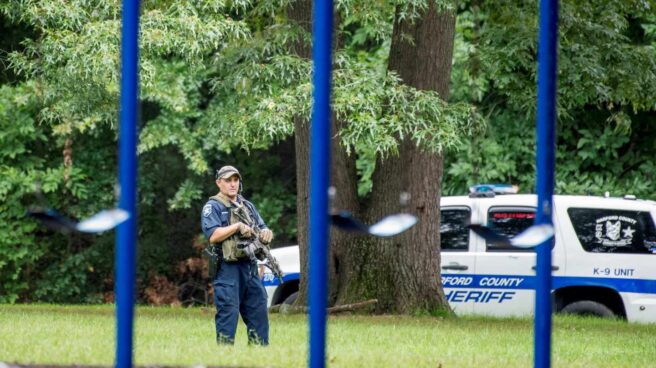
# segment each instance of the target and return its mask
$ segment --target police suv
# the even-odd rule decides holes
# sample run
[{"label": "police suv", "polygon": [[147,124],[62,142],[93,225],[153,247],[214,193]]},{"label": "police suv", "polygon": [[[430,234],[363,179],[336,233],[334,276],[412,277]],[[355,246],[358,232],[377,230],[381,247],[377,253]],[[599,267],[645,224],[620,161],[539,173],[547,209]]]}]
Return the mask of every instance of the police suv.
[{"label": "police suv", "polygon": [[[656,203],[652,201],[638,200],[631,196],[619,198],[555,195],[554,210],[555,243],[552,254],[552,293],[555,312],[594,315],[605,317],[618,316],[632,322],[656,323]],[[500,316],[519,316],[533,314],[536,282],[536,256],[534,250],[487,242],[468,229],[467,224],[485,224],[501,235],[512,237],[532,225],[535,217],[537,197],[532,195],[486,193],[483,197],[475,193],[469,196],[441,197],[441,275],[446,297],[456,314],[476,314]],[[285,274],[282,284],[269,273],[263,273],[263,281],[269,295],[269,305],[293,302],[297,293],[300,268],[298,246],[273,249],[272,254],[277,258]]]}]

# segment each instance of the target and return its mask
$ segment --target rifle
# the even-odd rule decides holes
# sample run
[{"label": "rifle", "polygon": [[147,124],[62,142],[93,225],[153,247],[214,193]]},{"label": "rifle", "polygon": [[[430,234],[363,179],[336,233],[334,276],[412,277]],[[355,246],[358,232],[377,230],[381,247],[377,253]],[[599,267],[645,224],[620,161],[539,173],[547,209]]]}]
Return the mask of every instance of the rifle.
[{"label": "rifle", "polygon": [[259,239],[259,235],[255,235],[254,239],[252,238],[245,238],[237,241],[237,247],[243,250],[249,257],[253,261],[265,261],[264,266],[270,269],[274,275],[277,277],[281,284],[283,283],[283,273],[275,257],[270,253],[269,246],[262,243]]},{"label": "rifle", "polygon": [[237,241],[237,247],[243,250],[249,257],[253,261],[266,261],[263,265],[272,271],[273,275],[277,277],[281,284],[283,283],[283,272],[277,260],[271,253],[268,245],[261,242],[259,237],[260,229],[252,223],[252,221],[241,213],[241,211],[234,211],[235,215],[240,219],[240,221],[250,227],[253,235],[250,237],[240,237]]}]

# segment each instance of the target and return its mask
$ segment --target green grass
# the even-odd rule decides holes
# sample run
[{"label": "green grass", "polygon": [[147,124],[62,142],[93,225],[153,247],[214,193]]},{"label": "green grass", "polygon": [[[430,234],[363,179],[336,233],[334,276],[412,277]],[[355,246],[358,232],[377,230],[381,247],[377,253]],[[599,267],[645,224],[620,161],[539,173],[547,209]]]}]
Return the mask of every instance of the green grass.
[{"label": "green grass", "polygon": [[[530,367],[533,363],[532,319],[499,319],[478,317],[454,318],[379,316],[336,316],[329,319],[328,358],[331,367],[504,367]],[[237,340],[234,347],[217,346],[214,342],[213,313],[198,309],[138,307],[135,328],[135,363],[141,365],[203,365],[304,367],[307,359],[307,325],[305,316],[271,315],[271,346],[265,347],[248,347],[243,324],[238,327]],[[109,306],[0,305],[0,360],[9,363],[112,365],[114,360],[114,308]],[[618,321],[556,316],[554,320],[552,361],[554,367],[656,367],[656,325],[639,325]]]}]

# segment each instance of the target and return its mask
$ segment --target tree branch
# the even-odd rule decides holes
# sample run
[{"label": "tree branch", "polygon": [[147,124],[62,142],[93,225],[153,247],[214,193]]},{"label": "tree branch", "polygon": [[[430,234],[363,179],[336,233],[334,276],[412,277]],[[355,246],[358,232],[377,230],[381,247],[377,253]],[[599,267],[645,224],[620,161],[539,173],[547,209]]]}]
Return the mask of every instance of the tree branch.
[{"label": "tree branch", "polygon": [[[348,304],[340,305],[328,308],[326,311],[331,314],[349,311],[354,311],[377,303],[379,301],[376,299],[372,299],[364,301]],[[303,313],[307,313],[309,309],[307,306],[297,306],[285,304],[279,304],[269,308],[270,313],[292,314]]]}]

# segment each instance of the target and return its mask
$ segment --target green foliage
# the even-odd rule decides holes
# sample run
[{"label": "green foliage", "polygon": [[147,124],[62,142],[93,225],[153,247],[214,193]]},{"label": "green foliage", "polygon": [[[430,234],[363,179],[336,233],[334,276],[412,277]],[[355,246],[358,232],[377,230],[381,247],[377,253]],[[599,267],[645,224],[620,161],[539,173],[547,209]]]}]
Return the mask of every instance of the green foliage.
[{"label": "green foliage", "polygon": [[33,222],[25,220],[25,196],[33,191],[34,177],[38,171],[40,160],[36,157],[29,154],[32,149],[30,143],[45,140],[42,130],[35,124],[30,115],[35,103],[29,94],[30,87],[24,86],[12,87],[0,85],[0,148],[0,196],[0,256],[0,303],[14,302],[29,287],[26,275],[44,251],[40,248],[31,235],[37,228]]},{"label": "green foliage", "polygon": [[[626,35],[631,17],[640,18],[650,13],[656,3],[641,1],[617,1],[576,2],[572,1],[562,2],[560,20],[558,100],[560,118],[567,118],[570,111],[585,105],[593,105],[599,108],[635,111],[654,108],[653,97],[656,93],[656,54],[653,44],[637,44]],[[537,30],[537,4],[507,1],[502,6],[496,1],[484,10],[490,10],[489,16],[481,29],[482,60],[491,81],[498,91],[508,97],[508,101],[514,108],[525,111],[535,111],[536,50]]]},{"label": "green foliage", "polygon": [[421,91],[407,86],[393,73],[389,73],[345,56],[337,55],[337,62],[340,68],[335,71],[335,81],[333,107],[338,119],[346,122],[339,135],[349,151],[357,145],[365,145],[372,148],[378,156],[383,156],[397,152],[399,141],[408,138],[427,151],[438,152],[460,146],[464,139],[483,128],[483,122],[473,106],[465,103],[447,104],[434,91]]},{"label": "green foliage", "polygon": [[89,248],[82,252],[69,255],[61,262],[56,262],[46,266],[41,272],[40,278],[36,285],[33,297],[37,300],[50,303],[66,302],[71,303],[79,303],[100,302],[98,286],[89,281],[94,277],[90,276],[96,271],[93,264],[97,262],[100,254],[95,248]]},{"label": "green foliage", "polygon": [[[2,52],[2,64],[11,68],[12,73],[2,73],[25,83],[13,89],[3,86],[0,96],[0,117],[2,146],[0,192],[2,203],[0,232],[7,235],[0,242],[0,297],[4,302],[35,297],[43,300],[77,302],[86,301],[103,288],[104,278],[111,278],[111,247],[94,248],[104,240],[53,235],[25,218],[25,208],[38,203],[34,196],[36,182],[51,205],[70,217],[83,218],[103,208],[113,207],[115,201],[117,104],[119,89],[119,61],[121,1],[50,1],[24,0],[20,1],[0,1],[0,14],[3,24],[12,22],[25,32],[14,33],[15,37],[28,37],[5,43],[11,48]],[[172,240],[180,240],[175,230],[197,233],[197,212],[187,217],[195,220],[185,229],[171,227],[165,232],[160,230],[168,226],[163,221],[161,208],[188,208],[191,200],[200,198],[197,175],[208,172],[201,136],[195,134],[193,126],[204,100],[203,85],[207,80],[211,61],[226,44],[249,36],[245,25],[227,15],[225,4],[211,1],[187,2],[146,2],[142,6],[140,42],[140,75],[143,125],[139,150],[142,155],[171,145],[179,150],[169,162],[186,162],[178,172],[189,177],[169,182],[167,196],[151,198],[148,185],[140,189],[145,192],[143,234],[165,234]],[[186,247],[171,243],[164,252],[156,252],[167,240],[144,235],[144,248],[155,254],[169,256],[150,263],[145,255],[140,276],[145,277],[150,270],[160,270],[175,257],[190,256],[192,235],[188,236]],[[66,141],[72,142],[72,166],[64,167],[63,147]],[[154,176],[147,165],[142,173],[147,184]],[[102,269],[105,277],[99,277],[86,269],[87,264],[94,270]],[[149,198],[158,208],[146,207]],[[147,221],[158,215],[157,221]],[[174,246],[185,251],[173,251]]]},{"label": "green foliage", "polygon": [[513,114],[491,116],[489,128],[486,135],[477,136],[467,143],[458,154],[446,154],[445,159],[445,177],[442,188],[444,194],[463,194],[471,184],[484,183],[497,182],[519,184],[522,191],[529,192],[533,191],[535,147],[535,135],[533,130],[525,128],[528,122]]},{"label": "green foliage", "polygon": [[[113,185],[114,177],[100,176],[90,185],[89,180],[95,170],[110,169],[114,166],[107,165],[106,155],[112,152],[96,148],[103,147],[102,140],[86,140],[88,149],[84,149],[85,143],[80,143],[79,164],[68,171],[68,181],[64,180],[65,170],[55,158],[58,150],[56,142],[50,142],[47,136],[49,128],[32,120],[39,107],[34,94],[36,88],[34,83],[24,83],[13,87],[7,86],[0,87],[0,174],[0,233],[4,235],[0,239],[0,302],[14,302],[36,287],[41,282],[45,266],[55,269],[70,262],[67,254],[60,258],[60,249],[68,246],[62,237],[47,232],[34,221],[26,217],[26,210],[31,207],[53,205],[69,214],[81,217],[87,216],[111,203],[112,196],[97,189]],[[35,196],[37,182],[42,194],[49,203]],[[65,268],[60,276],[68,277],[71,271]],[[67,283],[59,289],[71,293]],[[48,300],[73,301],[61,298]],[[53,299],[55,294],[48,293]]]},{"label": "green foliage", "polygon": [[[0,10],[12,19],[32,24],[41,35],[38,39],[24,41],[26,50],[9,54],[10,65],[25,77],[39,82],[39,97],[43,105],[38,114],[40,121],[50,123],[54,134],[65,135],[96,129],[100,123],[116,127],[119,84],[120,2],[89,1],[83,0],[67,2],[26,0],[18,3],[8,2],[0,4]],[[205,2],[146,2],[141,18],[140,51],[140,66],[141,99],[158,106],[159,116],[147,124],[142,134],[141,152],[173,142],[178,144],[192,171],[202,173],[208,170],[196,136],[190,133],[190,119],[198,118],[200,99],[199,86],[207,77],[207,63],[228,41],[244,39],[248,34],[243,24],[226,16],[222,7]]]},{"label": "green foliage", "polygon": [[285,187],[276,182],[269,181],[264,190],[254,193],[250,200],[257,204],[258,211],[276,236],[276,242],[289,243],[296,238],[296,196]]},{"label": "green foliage", "polygon": [[[106,149],[102,140],[87,140],[79,144],[80,152],[76,156],[78,164],[68,172],[68,181],[63,180],[65,171],[57,157],[57,143],[49,141],[47,137],[48,128],[32,120],[38,108],[37,100],[34,95],[35,84],[27,83],[13,87],[5,86],[0,87],[0,175],[0,233],[4,235],[0,239],[0,302],[14,302],[21,298],[43,297],[47,300],[58,301],[86,301],[88,289],[81,291],[85,280],[84,271],[72,272],[72,265],[76,265],[86,253],[77,253],[78,244],[72,250],[70,240],[48,232],[26,216],[26,211],[29,207],[52,205],[74,216],[84,217],[110,205],[113,195],[99,189],[113,186],[114,176],[100,175],[96,178],[93,173],[110,171],[114,165],[106,155],[112,155],[112,151]],[[46,200],[35,197],[36,183]],[[30,296],[32,290],[35,294]]]},{"label": "green foliage", "polygon": [[[417,90],[406,85],[394,74],[387,71],[387,62],[391,24],[396,8],[408,17],[415,17],[427,6],[425,1],[378,3],[345,0],[337,5],[344,18],[339,29],[339,38],[343,37],[346,47],[336,51],[333,90],[332,108],[341,124],[339,135],[348,152],[357,155],[362,174],[360,189],[361,194],[368,192],[375,158],[397,153],[399,140],[410,139],[427,151],[439,152],[461,146],[466,137],[480,131],[484,123],[474,107],[466,103],[447,104],[434,92]],[[230,44],[223,51],[223,57],[216,60],[216,75],[212,82],[212,90],[215,95],[196,128],[206,139],[206,145],[213,147],[238,146],[244,149],[263,148],[292,134],[296,117],[309,121],[311,104],[311,64],[309,60],[290,54],[289,50],[309,45],[309,35],[283,17],[285,7],[266,9],[275,15],[253,26],[258,32],[244,42]],[[255,6],[251,9],[245,8],[245,19],[251,14],[261,15],[262,7]],[[361,8],[367,8],[364,13],[354,11]]]},{"label": "green foliage", "polygon": [[190,199],[197,198],[201,197],[202,193],[192,180],[186,179],[178,189],[174,196],[167,201],[168,207],[174,210],[178,209],[191,208]]},{"label": "green foliage", "polygon": [[358,157],[356,161],[356,169],[359,177],[358,186],[358,196],[364,197],[371,192],[373,185],[372,176],[375,170],[376,164],[376,154],[374,150],[364,144],[356,145],[356,150]]},{"label": "green foliage", "polygon": [[[226,49],[218,67],[219,76],[214,80],[213,88],[217,94],[205,119],[215,122],[221,117],[228,117],[219,123],[227,127],[218,131],[231,133],[231,138],[245,146],[262,144],[268,141],[283,138],[292,132],[294,116],[309,119],[311,90],[310,79],[311,66],[309,60],[289,55],[289,50],[298,42],[307,44],[309,37],[303,31],[281,19],[264,26],[262,34]],[[375,52],[381,48],[374,46],[374,52],[366,57],[349,48],[337,52],[335,58],[333,108],[340,120],[345,122],[341,135],[344,144],[351,147],[359,143],[375,146],[378,153],[384,154],[395,150],[399,138],[395,135],[410,136],[428,149],[438,151],[449,145],[458,143],[454,131],[467,130],[477,124],[476,115],[470,106],[457,105],[452,107],[430,92],[414,90],[404,85],[392,74],[388,74],[386,64],[387,52]],[[389,35],[394,7],[377,5],[363,17],[344,9],[346,20],[342,26],[346,39],[355,49],[371,37],[374,43]],[[346,8],[364,6],[356,1],[342,4]],[[383,21],[388,22],[386,27],[373,29],[372,23],[378,25]],[[349,28],[366,29],[359,37]],[[417,7],[425,6],[425,2],[417,1]]]},{"label": "green foliage", "polygon": [[[656,40],[650,33],[654,20],[651,10],[655,4],[651,1],[606,1],[580,2],[566,1],[561,5],[558,77],[558,137],[556,171],[556,191],[568,194],[603,194],[606,190],[617,195],[629,193],[648,198],[656,197],[655,184],[648,171],[653,165],[643,158],[653,156],[654,138],[653,120],[656,96]],[[522,192],[534,192],[535,146],[537,4],[506,1],[501,4],[497,2],[467,3],[461,8],[458,18],[453,79],[454,99],[475,102],[490,121],[487,131],[465,143],[460,152],[447,155],[444,194],[463,194],[470,184],[484,182],[506,182],[520,185]]]}]

